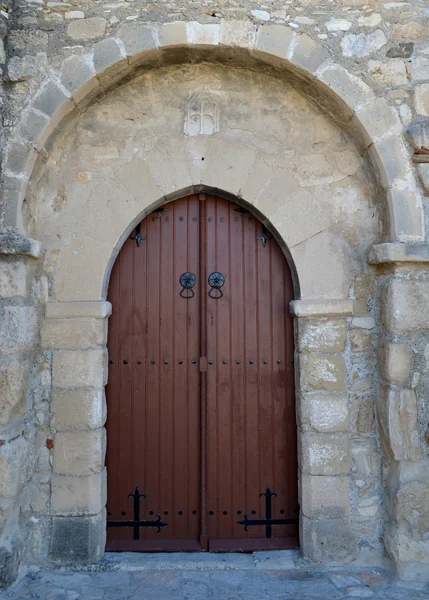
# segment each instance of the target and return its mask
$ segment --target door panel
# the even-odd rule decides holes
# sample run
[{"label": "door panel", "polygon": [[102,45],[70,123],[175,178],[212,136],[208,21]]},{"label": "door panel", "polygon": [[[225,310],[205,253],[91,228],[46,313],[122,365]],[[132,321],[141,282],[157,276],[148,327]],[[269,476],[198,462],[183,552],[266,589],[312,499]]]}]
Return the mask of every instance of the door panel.
[{"label": "door panel", "polygon": [[198,549],[199,521],[199,372],[198,367],[199,347],[199,296],[196,289],[192,299],[181,298],[179,278],[184,271],[198,272],[198,199],[193,196],[167,205],[165,212],[151,214],[141,224],[141,234],[144,238],[138,248],[135,240],[128,239],[120,252],[112,272],[109,294],[113,309],[109,325],[108,347],[109,351],[108,416],[107,428],[108,436],[107,466],[108,470],[108,522],[133,519],[133,499],[127,496],[137,487],[147,497],[140,500],[141,520],[156,520],[158,513],[167,525],[158,534],[156,527],[139,528],[139,540],[133,540],[133,527],[108,527],[108,550],[155,549]]},{"label": "door panel", "polygon": [[[108,412],[108,537],[107,550],[211,550],[279,548],[297,546],[297,525],[273,525],[270,539],[265,526],[249,524],[247,533],[239,520],[266,518],[265,498],[259,496],[268,487],[278,495],[271,499],[273,519],[296,518],[297,496],[296,432],[293,369],[293,329],[287,306],[292,298],[292,281],[285,257],[274,239],[261,240],[262,225],[250,214],[234,204],[213,196],[193,195],[166,205],[146,218],[140,225],[141,243],[128,238],[118,256],[112,272],[109,295],[113,310],[109,325],[109,382],[107,388]],[[138,540],[132,527],[115,526],[134,519],[133,499],[127,496],[137,488],[147,496],[140,499],[140,520],[155,521],[158,514],[166,525],[158,532],[156,527],[137,527]],[[187,270],[197,275],[194,289],[181,295],[179,278]],[[209,292],[208,274],[217,270],[226,277],[223,288]],[[201,506],[207,505],[203,516]]]},{"label": "door panel", "polygon": [[288,310],[292,287],[287,263],[277,243],[271,238],[264,244],[256,238],[262,234],[262,225],[249,213],[238,212],[239,207],[224,200],[207,197],[207,272],[218,271],[224,275],[223,298],[207,299],[208,413],[208,487],[209,537],[212,549],[245,549],[296,545],[297,525],[276,525],[272,527],[272,538],[283,538],[282,542],[267,540],[265,526],[249,525],[247,533],[240,522],[247,513],[249,519],[265,519],[265,498],[259,496],[268,487],[278,495],[272,498],[272,517],[276,519],[296,518],[297,500],[296,431],[293,395],[293,358],[286,337],[292,333]]}]

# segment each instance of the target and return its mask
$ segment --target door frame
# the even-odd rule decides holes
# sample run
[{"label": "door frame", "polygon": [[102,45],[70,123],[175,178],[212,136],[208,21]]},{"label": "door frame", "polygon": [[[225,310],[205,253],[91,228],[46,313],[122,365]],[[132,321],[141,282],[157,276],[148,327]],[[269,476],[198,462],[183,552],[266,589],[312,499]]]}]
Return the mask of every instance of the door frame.
[{"label": "door frame", "polygon": [[[295,391],[298,432],[298,457],[300,520],[300,547],[304,556],[318,560],[340,555],[343,551],[335,546],[330,547],[331,532],[335,527],[346,553],[355,544],[350,517],[350,472],[348,420],[349,408],[345,398],[347,372],[345,367],[344,350],[341,344],[329,349],[323,348],[323,339],[317,348],[308,345],[306,332],[309,326],[320,330],[332,326],[345,329],[347,321],[353,314],[353,299],[302,299],[297,270],[286,242],[261,211],[240,198],[216,188],[199,185],[188,187],[160,199],[146,207],[130,223],[111,252],[104,276],[103,295],[106,299],[111,269],[123,243],[145,216],[164,204],[193,193],[209,193],[232,201],[244,207],[262,223],[274,237],[288,260],[293,282],[295,299],[290,303],[290,312],[294,318],[295,350]],[[93,455],[104,461],[106,445],[104,425],[106,416],[105,398],[103,389],[107,382],[107,320],[111,313],[111,304],[105,300],[47,302],[45,312],[45,324],[54,321],[59,331],[84,319],[96,324],[102,332],[95,341],[80,349],[54,351],[53,370],[54,385],[66,388],[84,388],[90,380],[95,392],[86,400],[84,418],[96,431],[90,432]],[[55,498],[61,491],[64,479],[57,484],[53,482],[52,492],[54,512],[51,557],[60,556],[60,562],[68,551],[64,546],[64,531],[82,531],[90,545],[72,559],[74,563],[85,562],[87,556],[94,560],[103,556],[106,537],[106,469],[98,468],[99,472],[90,478],[71,480],[66,508],[56,508]],[[332,399],[347,413],[342,426],[333,432],[315,433],[314,424],[308,423],[307,413],[317,406],[317,390],[327,391],[327,382],[312,379],[311,372],[315,365],[327,360],[335,368],[339,365],[335,385],[328,390],[333,393]],[[65,434],[57,433],[55,437],[56,452],[66,443]],[[322,450],[332,455],[332,460],[324,461],[312,460]],[[79,508],[88,496],[90,500],[89,508]],[[76,367],[83,369],[83,375],[76,376]],[[82,484],[86,486],[82,495]]]}]

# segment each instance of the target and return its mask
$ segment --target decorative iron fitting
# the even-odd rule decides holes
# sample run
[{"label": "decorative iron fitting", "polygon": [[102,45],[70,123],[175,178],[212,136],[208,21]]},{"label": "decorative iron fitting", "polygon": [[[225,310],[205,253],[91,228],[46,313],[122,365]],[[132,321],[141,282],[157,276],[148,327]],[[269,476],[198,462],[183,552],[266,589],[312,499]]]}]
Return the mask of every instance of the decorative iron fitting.
[{"label": "decorative iron fitting", "polygon": [[137,485],[133,493],[128,494],[128,498],[133,498],[134,519],[132,520],[107,521],[107,527],[132,527],[134,531],[133,536],[134,540],[140,539],[140,527],[157,527],[157,533],[161,532],[161,529],[169,524],[161,520],[159,513],[156,520],[140,520],[140,499],[146,497],[144,493],[140,493]]},{"label": "decorative iron fitting", "polygon": [[[191,272],[185,272],[179,277],[179,282],[182,287],[180,294],[181,298],[188,299],[193,298],[195,295],[193,288],[196,282],[196,275]],[[190,291],[191,295],[183,295],[186,290]]]},{"label": "decorative iron fitting", "polygon": [[134,234],[135,235],[130,235],[130,239],[133,240],[137,241],[136,242],[137,247],[139,247],[141,241],[146,240],[146,236],[142,236],[141,231],[141,224],[138,224],[135,229]]},{"label": "decorative iron fitting", "polygon": [[[208,278],[208,282],[212,289],[208,293],[209,297],[213,299],[219,299],[223,297],[223,293],[221,289],[225,282],[225,277],[222,273],[218,272],[212,272]],[[215,296],[213,294],[214,290],[218,290],[219,295]]]},{"label": "decorative iron fitting", "polygon": [[272,525],[281,525],[296,524],[299,522],[299,518],[281,519],[272,519],[272,498],[277,496],[276,492],[271,492],[269,485],[266,486],[266,491],[260,494],[260,497],[265,496],[265,513],[266,511],[265,519],[249,519],[247,513],[242,521],[237,521],[238,524],[243,525],[246,532],[248,532],[248,526],[264,526],[266,530],[266,537],[267,539],[272,537]]}]

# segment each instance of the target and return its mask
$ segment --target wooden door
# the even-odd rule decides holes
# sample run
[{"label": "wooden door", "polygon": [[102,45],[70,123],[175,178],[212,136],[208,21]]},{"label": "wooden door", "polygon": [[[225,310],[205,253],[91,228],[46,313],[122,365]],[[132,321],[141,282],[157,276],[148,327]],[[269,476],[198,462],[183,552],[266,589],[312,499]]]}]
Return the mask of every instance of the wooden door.
[{"label": "wooden door", "polygon": [[292,284],[288,265],[278,245],[252,215],[235,204],[216,197],[199,194],[171,203],[148,216],[124,245],[113,268],[109,292],[113,308],[109,326],[109,382],[107,388],[108,414],[108,550],[251,550],[297,546],[297,508],[297,468],[293,368],[293,330],[287,306],[292,298]]}]

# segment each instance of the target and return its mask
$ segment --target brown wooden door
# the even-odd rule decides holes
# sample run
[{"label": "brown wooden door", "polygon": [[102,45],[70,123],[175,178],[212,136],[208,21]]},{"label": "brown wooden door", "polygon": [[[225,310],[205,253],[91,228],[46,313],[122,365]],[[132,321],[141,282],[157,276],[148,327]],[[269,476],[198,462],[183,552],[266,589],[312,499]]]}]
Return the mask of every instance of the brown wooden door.
[{"label": "brown wooden door", "polygon": [[[200,194],[173,202],[147,217],[140,225],[140,244],[130,237],[122,248],[112,272],[108,298],[114,306],[109,326],[109,382],[107,388],[108,416],[108,544],[108,550],[248,550],[297,546],[297,524],[254,525],[251,520],[266,520],[267,502],[271,503],[272,520],[297,519],[297,463],[293,367],[293,331],[288,305],[293,296],[290,271],[281,249],[273,239],[266,239],[262,225],[249,213],[227,200]],[[184,291],[178,280],[185,271],[195,274],[195,286]],[[211,287],[207,279],[212,272],[220,272],[225,281],[221,288]],[[268,489],[277,495],[269,498],[259,495]],[[146,496],[137,498],[136,488]]]}]

